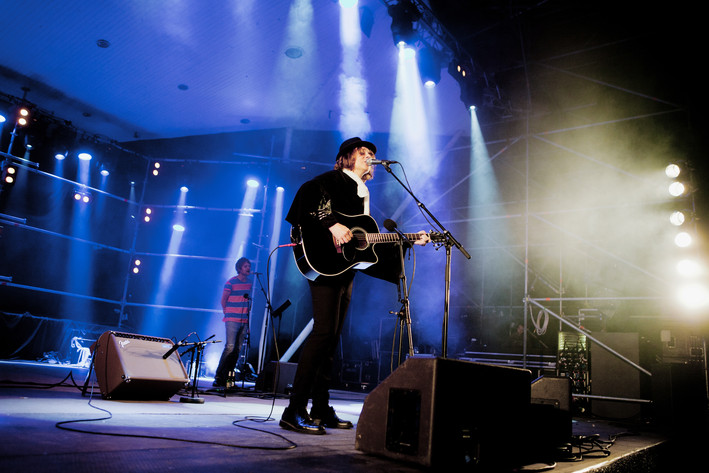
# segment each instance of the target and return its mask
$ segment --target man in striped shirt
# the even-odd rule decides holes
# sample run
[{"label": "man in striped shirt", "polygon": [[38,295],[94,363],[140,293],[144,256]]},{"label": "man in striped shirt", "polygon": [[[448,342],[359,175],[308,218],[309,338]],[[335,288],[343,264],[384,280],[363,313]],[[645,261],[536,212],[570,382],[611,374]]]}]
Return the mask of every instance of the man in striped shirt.
[{"label": "man in striped shirt", "polygon": [[221,303],[223,310],[226,333],[226,342],[215,375],[214,386],[226,386],[227,379],[229,372],[234,371],[239,358],[239,352],[248,331],[250,302],[251,298],[252,281],[249,277],[251,273],[251,262],[243,256],[236,263],[235,267],[237,275],[229,279],[224,287],[221,299]]}]

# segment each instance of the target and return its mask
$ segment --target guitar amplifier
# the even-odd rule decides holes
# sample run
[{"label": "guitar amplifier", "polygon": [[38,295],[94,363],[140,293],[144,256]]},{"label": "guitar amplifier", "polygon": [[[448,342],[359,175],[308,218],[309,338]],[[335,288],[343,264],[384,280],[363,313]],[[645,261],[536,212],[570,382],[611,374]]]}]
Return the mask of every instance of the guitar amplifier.
[{"label": "guitar amplifier", "polygon": [[176,350],[166,358],[162,358],[174,345],[171,339],[108,331],[103,333],[92,347],[94,367],[98,384],[103,398],[108,399],[153,400],[168,400],[189,382],[186,371]]}]

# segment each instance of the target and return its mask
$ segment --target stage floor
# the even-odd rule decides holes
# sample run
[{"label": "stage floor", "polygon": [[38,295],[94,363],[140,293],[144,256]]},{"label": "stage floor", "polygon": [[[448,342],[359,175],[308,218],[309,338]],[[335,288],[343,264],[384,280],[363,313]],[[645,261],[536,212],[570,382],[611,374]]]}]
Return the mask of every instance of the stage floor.
[{"label": "stage floor", "polygon": [[[211,380],[200,383],[199,397],[204,399],[204,404],[180,402],[180,396],[190,397],[191,392],[177,394],[168,401],[114,401],[101,399],[97,386],[81,395],[87,369],[68,365],[53,365],[44,363],[0,361],[0,472],[107,472],[208,471],[293,472],[297,471],[404,472],[427,471],[423,466],[376,456],[355,449],[355,430],[328,430],[325,436],[301,435],[281,429],[277,423],[287,403],[286,397],[257,393],[249,383],[242,389],[226,393],[211,392]],[[615,442],[607,448],[609,455],[588,453],[576,461],[560,460],[553,465],[537,464],[525,466],[524,471],[587,472],[616,471],[683,471],[683,465],[696,466],[697,459],[703,458],[700,438],[694,437],[678,441],[667,435],[596,419],[573,419],[573,433],[605,441],[617,436]],[[341,417],[357,423],[366,394],[346,391],[333,391],[331,402]],[[514,449],[526,440],[511,437],[509,448]]]}]

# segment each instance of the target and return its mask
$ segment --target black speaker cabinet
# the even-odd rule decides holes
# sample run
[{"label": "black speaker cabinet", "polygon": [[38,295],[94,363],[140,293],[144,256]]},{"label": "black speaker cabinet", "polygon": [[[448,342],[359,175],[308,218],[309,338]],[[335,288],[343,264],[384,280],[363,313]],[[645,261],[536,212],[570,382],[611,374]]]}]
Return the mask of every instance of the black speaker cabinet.
[{"label": "black speaker cabinet", "polygon": [[167,400],[189,382],[185,368],[177,352],[173,352],[166,360],[162,357],[175,345],[170,339],[109,331],[103,333],[92,347],[95,373],[102,396],[106,399],[157,400]]},{"label": "black speaker cabinet", "polygon": [[262,372],[258,376],[255,387],[257,391],[264,392],[273,392],[283,394],[288,394],[288,390],[292,385],[294,380],[297,363],[291,363],[271,361],[267,364]]},{"label": "black speaker cabinet", "polygon": [[515,458],[515,446],[523,442],[530,401],[531,372],[527,370],[451,359],[427,357],[410,357],[366,397],[357,427],[355,447],[361,451],[428,466],[473,467],[488,465],[505,466],[515,465],[519,459]]},{"label": "black speaker cabinet", "polygon": [[[591,340],[591,360],[590,367],[591,393],[596,396],[601,396],[634,399],[640,399],[640,371],[606,350]],[[594,333],[593,335],[598,341],[611,348],[621,355],[639,365],[640,354],[639,345],[639,333],[608,332],[606,333]],[[624,401],[602,400],[592,399],[592,413],[597,416],[615,419],[630,418],[641,414],[641,405]]]}]

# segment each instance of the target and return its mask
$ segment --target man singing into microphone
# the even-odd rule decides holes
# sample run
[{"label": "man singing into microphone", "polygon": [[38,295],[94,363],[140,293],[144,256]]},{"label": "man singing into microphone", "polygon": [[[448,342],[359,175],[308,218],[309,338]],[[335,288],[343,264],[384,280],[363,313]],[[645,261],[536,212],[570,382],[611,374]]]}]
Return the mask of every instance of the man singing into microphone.
[{"label": "man singing into microphone", "polygon": [[[329,403],[329,391],[335,354],[351,298],[355,269],[350,269],[336,276],[320,276],[314,281],[308,279],[313,307],[313,328],[302,349],[294,380],[288,407],[284,410],[280,423],[280,427],[302,433],[325,434],[324,428],[352,429],[353,423],[339,418]],[[296,229],[306,226],[317,226],[332,235],[333,244],[342,245],[354,238],[351,230],[338,221],[338,212],[349,216],[369,214],[369,193],[365,182],[372,178],[372,168],[368,161],[375,159],[376,145],[356,137],[344,141],[339,148],[334,169],[324,173],[303,184],[298,191],[285,219]],[[312,398],[312,407],[309,414],[306,407]],[[421,240],[420,244],[425,244],[427,240]]]},{"label": "man singing into microphone", "polygon": [[249,277],[251,273],[251,262],[243,256],[235,264],[237,275],[229,279],[224,286],[221,301],[226,331],[226,342],[217,368],[213,385],[217,387],[225,387],[229,372],[234,371],[239,358],[239,352],[249,327],[249,313],[251,289],[253,282]]}]

